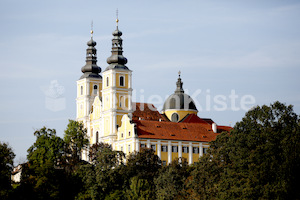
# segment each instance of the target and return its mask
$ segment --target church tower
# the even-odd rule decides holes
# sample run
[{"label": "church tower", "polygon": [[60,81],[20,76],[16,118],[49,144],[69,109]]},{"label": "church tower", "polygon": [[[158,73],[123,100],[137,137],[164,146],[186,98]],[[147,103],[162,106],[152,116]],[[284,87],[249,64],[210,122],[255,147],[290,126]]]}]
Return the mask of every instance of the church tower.
[{"label": "church tower", "polygon": [[93,30],[91,30],[91,39],[87,43],[88,47],[86,51],[86,64],[81,69],[83,74],[77,82],[77,96],[76,100],[77,112],[77,120],[82,121],[87,129],[89,126],[89,116],[92,106],[95,97],[101,95],[102,81],[102,77],[99,73],[101,72],[101,68],[97,66],[97,51],[95,47],[97,43],[93,39]]},{"label": "church tower", "polygon": [[111,56],[106,60],[109,65],[103,72],[103,84],[102,91],[103,111],[102,109],[103,117],[103,123],[104,127],[103,132],[104,136],[103,141],[111,144],[116,136],[117,132],[117,128],[121,125],[121,119],[124,114],[132,113],[132,71],[126,66],[127,60],[123,55],[122,38],[121,40],[122,32],[118,28],[118,23],[119,21],[117,17],[116,24],[117,22],[116,29],[112,34],[113,35]]}]

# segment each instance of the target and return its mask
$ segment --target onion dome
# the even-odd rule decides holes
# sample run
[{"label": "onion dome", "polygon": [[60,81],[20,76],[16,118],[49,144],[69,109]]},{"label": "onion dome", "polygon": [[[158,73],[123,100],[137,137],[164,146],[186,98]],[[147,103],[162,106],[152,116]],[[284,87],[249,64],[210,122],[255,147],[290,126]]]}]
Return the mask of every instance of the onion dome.
[{"label": "onion dome", "polygon": [[120,69],[129,70],[127,66],[124,65],[127,63],[127,58],[124,57],[123,54],[122,40],[121,35],[122,37],[122,33],[118,28],[118,24],[119,20],[117,18],[116,22],[117,22],[116,30],[111,34],[114,36],[112,40],[112,48],[111,55],[108,59],[107,57],[107,63],[110,65],[104,70],[106,71],[112,69]]},{"label": "onion dome", "polygon": [[86,62],[85,66],[82,67],[81,70],[83,73],[83,74],[80,78],[80,79],[87,78],[100,78],[101,80],[102,76],[99,73],[101,72],[101,68],[97,66],[97,51],[95,47],[97,43],[93,40],[93,31],[91,31],[91,38],[87,43],[88,49],[87,47],[86,54]]},{"label": "onion dome", "polygon": [[188,95],[184,93],[184,91],[182,87],[183,83],[181,80],[180,75],[180,71],[179,73],[179,77],[177,82],[176,83],[176,89],[174,93],[168,97],[164,104],[163,109],[162,111],[164,112],[167,110],[176,110],[193,111],[198,112],[194,102],[192,98]]}]

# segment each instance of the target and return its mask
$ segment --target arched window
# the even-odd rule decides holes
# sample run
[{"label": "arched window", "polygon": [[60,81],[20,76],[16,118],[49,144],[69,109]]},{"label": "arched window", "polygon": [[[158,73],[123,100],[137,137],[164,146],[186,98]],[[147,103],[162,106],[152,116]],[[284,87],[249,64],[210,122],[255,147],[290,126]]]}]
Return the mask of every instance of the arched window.
[{"label": "arched window", "polygon": [[96,95],[98,93],[97,88],[98,90],[98,86],[96,85],[94,85],[94,94]]},{"label": "arched window", "polygon": [[96,135],[96,143],[98,144],[99,141],[98,140],[99,134],[97,130]]},{"label": "arched window", "polygon": [[106,85],[109,86],[109,77],[107,77],[106,80]]},{"label": "arched window", "polygon": [[80,94],[83,95],[83,86],[80,86]]},{"label": "arched window", "polygon": [[179,118],[178,114],[177,113],[173,113],[171,117],[171,121],[174,122],[178,122]]},{"label": "arched window", "polygon": [[119,101],[119,107],[122,108],[123,104],[122,100],[123,102],[123,96],[120,96]]},{"label": "arched window", "polygon": [[120,86],[124,86],[124,76],[120,76]]}]

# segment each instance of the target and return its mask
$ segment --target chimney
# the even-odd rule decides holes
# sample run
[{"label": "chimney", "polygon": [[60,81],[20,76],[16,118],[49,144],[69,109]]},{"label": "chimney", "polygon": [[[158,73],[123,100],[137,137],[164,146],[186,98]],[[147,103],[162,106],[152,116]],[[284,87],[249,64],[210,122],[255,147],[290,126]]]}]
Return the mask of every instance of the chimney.
[{"label": "chimney", "polygon": [[216,123],[212,123],[212,129],[214,133],[217,133],[217,124]]}]

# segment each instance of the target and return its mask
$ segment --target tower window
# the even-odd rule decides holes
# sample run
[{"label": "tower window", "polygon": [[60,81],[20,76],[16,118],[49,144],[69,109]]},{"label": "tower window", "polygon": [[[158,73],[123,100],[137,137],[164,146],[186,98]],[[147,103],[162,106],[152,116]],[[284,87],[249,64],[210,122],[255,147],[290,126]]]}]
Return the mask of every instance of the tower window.
[{"label": "tower window", "polygon": [[171,117],[171,121],[174,122],[178,122],[179,118],[178,114],[177,113],[173,113]]},{"label": "tower window", "polygon": [[80,94],[83,95],[83,86],[80,86]]},{"label": "tower window", "polygon": [[120,76],[120,86],[124,86],[124,76]]},{"label": "tower window", "polygon": [[128,153],[130,153],[131,149],[130,145],[128,145]]},{"label": "tower window", "polygon": [[120,96],[119,103],[119,107],[122,108],[122,107],[123,103],[122,105],[123,97],[124,96]]},{"label": "tower window", "polygon": [[109,77],[107,77],[106,80],[106,85],[109,86]]},{"label": "tower window", "polygon": [[131,134],[130,130],[128,133],[129,137]]},{"label": "tower window", "polygon": [[97,92],[98,86],[96,85],[94,85],[94,94],[97,94],[98,90]]}]

